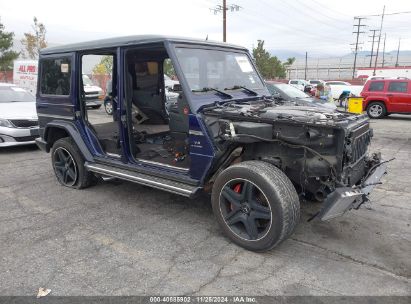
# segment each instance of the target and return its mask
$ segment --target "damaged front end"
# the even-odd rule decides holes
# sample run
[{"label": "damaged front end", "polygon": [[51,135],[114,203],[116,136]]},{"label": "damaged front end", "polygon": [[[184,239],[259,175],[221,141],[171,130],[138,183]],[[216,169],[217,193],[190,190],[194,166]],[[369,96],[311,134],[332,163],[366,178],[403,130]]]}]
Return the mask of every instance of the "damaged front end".
[{"label": "damaged front end", "polygon": [[342,215],[348,210],[357,209],[368,200],[367,197],[386,172],[387,162],[382,161],[380,154],[368,155],[368,150],[373,134],[368,118],[364,115],[356,115],[340,112],[331,112],[308,107],[275,106],[258,102],[253,104],[239,104],[210,108],[203,112],[207,124],[216,144],[223,153],[233,151],[240,147],[242,152],[237,161],[258,160],[270,163],[282,170],[293,183],[300,195],[323,202],[323,208],[315,217],[323,220],[328,220]]},{"label": "damaged front end", "polygon": [[321,211],[315,216],[323,221],[332,219],[341,216],[346,212],[352,209],[357,209],[364,203],[368,201],[368,196],[377,184],[381,184],[380,180],[386,173],[387,165],[388,161],[381,161],[381,156],[378,154],[374,154],[372,158],[365,163],[369,169],[359,186],[347,187],[338,187],[331,193],[327,196],[323,203],[324,205]]}]

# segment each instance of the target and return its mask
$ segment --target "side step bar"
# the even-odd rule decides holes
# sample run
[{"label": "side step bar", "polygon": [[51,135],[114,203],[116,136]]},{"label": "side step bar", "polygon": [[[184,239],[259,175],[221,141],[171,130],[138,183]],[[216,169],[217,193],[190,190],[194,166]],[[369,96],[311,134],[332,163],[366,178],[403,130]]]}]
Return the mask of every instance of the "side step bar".
[{"label": "side step bar", "polygon": [[187,197],[193,197],[201,188],[201,187],[190,185],[183,183],[174,181],[167,179],[146,174],[101,164],[85,162],[85,166],[89,171],[116,178],[133,182],[143,185],[173,193],[181,195]]}]

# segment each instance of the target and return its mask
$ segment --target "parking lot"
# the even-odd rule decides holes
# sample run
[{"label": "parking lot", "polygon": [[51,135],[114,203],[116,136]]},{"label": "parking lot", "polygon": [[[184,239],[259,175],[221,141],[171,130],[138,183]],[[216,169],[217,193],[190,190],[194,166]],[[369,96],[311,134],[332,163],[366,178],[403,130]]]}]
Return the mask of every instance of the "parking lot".
[{"label": "parking lot", "polygon": [[50,164],[50,156],[33,147],[0,149],[0,168],[2,173],[0,181],[0,249],[1,253],[0,274],[0,295],[35,295],[39,287],[51,288],[53,295],[238,295],[409,295],[411,291],[411,228],[410,182],[411,178],[411,116],[392,115],[385,119],[372,121],[375,136],[370,150],[382,152],[384,159],[397,158],[389,164],[389,172],[372,195],[372,202],[360,210],[351,212],[331,222],[307,221],[319,207],[318,203],[302,203],[302,219],[294,235],[275,250],[261,254],[250,252],[236,246],[223,236],[216,223],[207,197],[192,200],[127,182],[112,181],[79,191],[60,186],[56,180]]}]

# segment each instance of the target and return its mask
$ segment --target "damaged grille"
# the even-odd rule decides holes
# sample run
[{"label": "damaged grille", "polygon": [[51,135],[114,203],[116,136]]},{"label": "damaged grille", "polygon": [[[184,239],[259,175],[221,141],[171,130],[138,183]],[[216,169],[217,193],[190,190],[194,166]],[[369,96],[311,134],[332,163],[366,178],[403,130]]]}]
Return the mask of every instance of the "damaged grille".
[{"label": "damaged grille", "polygon": [[352,164],[356,162],[363,157],[366,153],[372,136],[372,132],[369,128],[368,124],[367,124],[351,132],[349,139],[346,146],[346,154],[348,163]]}]

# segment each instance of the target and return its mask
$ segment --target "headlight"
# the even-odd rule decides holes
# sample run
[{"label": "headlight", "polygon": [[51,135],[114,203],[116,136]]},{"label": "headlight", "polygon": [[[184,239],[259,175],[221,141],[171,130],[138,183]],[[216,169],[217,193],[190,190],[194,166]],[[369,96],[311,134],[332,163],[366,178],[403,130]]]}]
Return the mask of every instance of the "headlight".
[{"label": "headlight", "polygon": [[1,119],[0,117],[0,127],[3,127],[14,128],[14,127],[10,121],[6,119]]}]

